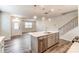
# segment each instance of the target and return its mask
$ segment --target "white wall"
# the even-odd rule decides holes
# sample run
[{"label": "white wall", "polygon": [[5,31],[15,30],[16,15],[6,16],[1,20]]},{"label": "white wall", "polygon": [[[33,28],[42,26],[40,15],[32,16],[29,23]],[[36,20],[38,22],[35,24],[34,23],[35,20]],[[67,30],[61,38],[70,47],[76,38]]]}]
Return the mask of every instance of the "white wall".
[{"label": "white wall", "polygon": [[5,37],[9,39],[10,39],[11,35],[11,25],[10,18],[10,14],[5,12],[6,13],[2,12],[4,13],[1,13],[1,35],[7,36]]},{"label": "white wall", "polygon": [[1,33],[1,12],[0,14],[0,35]]},{"label": "white wall", "polygon": [[79,25],[79,5],[78,7],[78,27]]},{"label": "white wall", "polygon": [[74,13],[70,13],[65,15],[61,15],[56,17],[52,17],[52,19],[49,23],[48,19],[42,20],[41,18],[36,20],[36,25],[37,31],[47,31],[45,30],[50,31],[58,31],[58,27],[59,28],[63,25],[70,21],[71,20],[75,17],[76,17],[78,13],[76,12],[72,12]]},{"label": "white wall", "polygon": [[50,21],[48,21],[48,19],[43,20],[41,19],[37,19],[36,22],[36,27],[37,31],[56,31],[57,29],[55,25],[54,19],[53,19]]}]

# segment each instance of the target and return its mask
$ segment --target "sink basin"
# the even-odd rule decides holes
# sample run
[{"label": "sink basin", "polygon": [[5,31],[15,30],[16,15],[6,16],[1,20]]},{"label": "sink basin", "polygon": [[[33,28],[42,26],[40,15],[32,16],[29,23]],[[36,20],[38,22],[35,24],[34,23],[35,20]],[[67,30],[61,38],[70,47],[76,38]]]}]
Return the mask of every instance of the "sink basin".
[{"label": "sink basin", "polygon": [[43,32],[46,34],[53,34],[50,32]]}]

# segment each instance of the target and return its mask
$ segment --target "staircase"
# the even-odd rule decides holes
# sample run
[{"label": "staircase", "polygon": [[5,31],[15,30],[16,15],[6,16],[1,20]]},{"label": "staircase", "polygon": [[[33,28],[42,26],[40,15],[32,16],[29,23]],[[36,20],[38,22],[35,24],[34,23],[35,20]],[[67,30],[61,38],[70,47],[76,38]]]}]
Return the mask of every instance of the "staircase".
[{"label": "staircase", "polygon": [[59,30],[60,38],[62,39],[66,39],[67,41],[67,38],[70,42],[75,36],[78,36],[79,35],[78,31],[79,33],[78,20],[78,16],[75,17],[67,23],[60,27]]}]

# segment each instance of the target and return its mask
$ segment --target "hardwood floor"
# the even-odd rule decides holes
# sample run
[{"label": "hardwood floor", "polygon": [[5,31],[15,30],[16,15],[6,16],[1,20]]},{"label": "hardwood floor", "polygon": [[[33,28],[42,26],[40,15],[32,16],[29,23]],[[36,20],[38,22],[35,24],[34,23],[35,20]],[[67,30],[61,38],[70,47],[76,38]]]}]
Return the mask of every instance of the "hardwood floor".
[{"label": "hardwood floor", "polygon": [[72,42],[61,39],[60,39],[59,43],[54,46],[50,48],[46,51],[43,53],[66,53],[72,44]]},{"label": "hardwood floor", "polygon": [[[3,42],[5,43],[4,46],[4,52],[7,53],[31,53],[31,40],[29,35],[25,34],[21,35],[23,36],[18,36],[11,39],[11,40]],[[63,53],[67,51],[72,44],[71,42],[64,40],[60,39],[60,43],[58,44],[57,44],[46,51],[43,53]]]},{"label": "hardwood floor", "polygon": [[7,53],[27,53],[31,52],[31,48],[30,44],[31,40],[30,42],[30,36],[26,34],[24,34],[24,35],[16,37],[14,37],[10,40],[9,41],[5,41],[4,45],[5,47],[4,48],[4,52]]}]

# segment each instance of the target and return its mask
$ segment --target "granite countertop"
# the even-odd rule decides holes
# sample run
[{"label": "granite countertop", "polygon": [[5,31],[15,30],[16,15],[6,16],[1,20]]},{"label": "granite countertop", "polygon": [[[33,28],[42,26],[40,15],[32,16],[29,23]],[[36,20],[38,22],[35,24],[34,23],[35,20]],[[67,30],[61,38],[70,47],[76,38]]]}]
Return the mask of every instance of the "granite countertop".
[{"label": "granite countertop", "polygon": [[2,42],[4,40],[5,36],[0,36],[0,42]]},{"label": "granite countertop", "polygon": [[35,32],[27,33],[33,36],[38,37],[47,35],[59,32],[57,31],[46,31],[48,32],[43,31],[41,32]]}]

